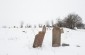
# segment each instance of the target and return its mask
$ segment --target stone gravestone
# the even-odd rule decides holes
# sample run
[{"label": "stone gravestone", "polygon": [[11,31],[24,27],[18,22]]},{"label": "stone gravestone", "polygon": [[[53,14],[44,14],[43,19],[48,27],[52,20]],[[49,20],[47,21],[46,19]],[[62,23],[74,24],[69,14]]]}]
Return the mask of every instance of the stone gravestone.
[{"label": "stone gravestone", "polygon": [[46,29],[46,27],[44,25],[42,31],[39,32],[35,37],[34,43],[33,44],[33,48],[41,47],[42,45],[43,40],[45,35]]},{"label": "stone gravestone", "polygon": [[55,26],[54,28],[53,26],[52,35],[52,47],[59,47],[61,43],[61,29],[60,28]]}]

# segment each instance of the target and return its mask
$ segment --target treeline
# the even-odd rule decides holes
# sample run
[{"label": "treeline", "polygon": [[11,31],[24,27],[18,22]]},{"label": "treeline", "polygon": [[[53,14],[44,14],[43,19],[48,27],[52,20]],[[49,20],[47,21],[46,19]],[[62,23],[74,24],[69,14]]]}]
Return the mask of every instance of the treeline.
[{"label": "treeline", "polygon": [[[68,14],[66,18],[65,16],[64,19],[60,19],[58,18],[54,24],[54,21],[53,20],[50,22],[47,21],[44,25],[49,28],[50,28],[56,25],[56,26],[69,28],[72,29],[78,28],[79,29],[85,29],[85,23],[84,25],[82,18],[77,14],[75,14],[71,13],[73,14]],[[37,27],[42,28],[44,26],[41,24],[35,25],[33,26],[29,24],[27,24],[25,25],[23,21],[19,24],[21,25],[17,27],[18,26],[13,26],[8,28],[29,28],[33,27],[36,28]],[[2,28],[7,28],[7,26],[3,26]]]},{"label": "treeline", "polygon": [[53,24],[51,25],[47,23],[46,25],[47,27],[54,26],[56,25],[60,27],[64,27],[72,29],[78,28],[79,29],[85,29],[85,24],[83,22],[82,18],[77,14],[69,14],[68,16],[63,19],[57,19],[56,23],[54,25],[52,21],[51,23]]}]

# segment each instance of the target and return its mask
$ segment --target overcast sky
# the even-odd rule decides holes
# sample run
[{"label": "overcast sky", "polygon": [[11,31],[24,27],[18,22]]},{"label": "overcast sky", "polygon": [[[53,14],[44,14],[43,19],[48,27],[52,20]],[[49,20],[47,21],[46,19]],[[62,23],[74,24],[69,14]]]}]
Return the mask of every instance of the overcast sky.
[{"label": "overcast sky", "polygon": [[85,17],[85,0],[0,0],[0,25],[11,25],[20,24],[21,21],[24,21],[25,23],[32,24],[43,23],[47,21],[48,20],[54,20],[58,18],[62,18],[62,19],[67,15],[70,13],[75,13],[79,15],[84,21]]}]

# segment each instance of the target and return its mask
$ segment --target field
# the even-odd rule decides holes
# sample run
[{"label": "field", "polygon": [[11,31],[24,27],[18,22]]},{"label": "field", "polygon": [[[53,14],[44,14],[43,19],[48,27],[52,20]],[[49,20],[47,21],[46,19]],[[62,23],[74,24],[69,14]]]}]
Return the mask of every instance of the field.
[{"label": "field", "polygon": [[[64,28],[64,33],[61,34],[61,46],[59,47],[52,47],[52,28],[46,30],[46,32],[43,42],[42,47],[36,48],[31,47],[33,46],[34,39],[36,34],[40,31],[41,31],[41,28],[0,28],[0,55],[85,55],[85,30],[83,29],[72,30],[70,29]],[[62,46],[63,43],[69,44],[69,46]]]}]

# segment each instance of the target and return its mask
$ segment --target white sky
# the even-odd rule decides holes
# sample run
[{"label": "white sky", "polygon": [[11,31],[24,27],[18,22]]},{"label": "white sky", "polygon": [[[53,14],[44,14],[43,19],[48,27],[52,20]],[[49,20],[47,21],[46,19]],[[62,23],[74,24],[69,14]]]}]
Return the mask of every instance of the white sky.
[{"label": "white sky", "polygon": [[24,21],[25,23],[32,24],[43,23],[47,21],[48,20],[56,20],[54,19],[61,17],[59,18],[64,18],[64,16],[68,15],[70,13],[75,13],[79,15],[79,16],[83,18],[84,21],[85,19],[85,0],[0,0],[0,26],[5,25],[11,25],[20,24],[21,21]]}]

